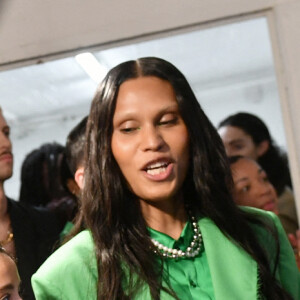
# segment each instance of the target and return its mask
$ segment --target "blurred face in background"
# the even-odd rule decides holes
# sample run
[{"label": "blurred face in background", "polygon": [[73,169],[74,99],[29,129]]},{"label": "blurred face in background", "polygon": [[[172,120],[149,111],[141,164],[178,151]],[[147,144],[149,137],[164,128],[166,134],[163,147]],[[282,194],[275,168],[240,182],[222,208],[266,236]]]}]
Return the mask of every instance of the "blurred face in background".
[{"label": "blurred face in background", "polygon": [[16,265],[12,258],[8,256],[8,255],[4,253],[0,253],[0,299],[3,300],[21,300],[21,299],[19,295],[19,290],[20,280]]},{"label": "blurred face in background", "polygon": [[7,123],[2,114],[2,112],[0,109],[0,182],[4,181],[12,176],[13,167],[13,163],[12,146],[9,136],[10,134],[10,128]]},{"label": "blurred face in background", "polygon": [[231,164],[231,169],[234,182],[234,189],[233,196],[234,200],[238,205],[254,207],[259,208],[265,210],[272,211],[277,214],[278,213],[277,202],[277,196],[274,188],[269,181],[267,176],[264,170],[253,160],[246,158],[239,158],[235,163]]},{"label": "blurred face in background", "polygon": [[237,127],[231,126],[224,126],[219,128],[218,132],[223,142],[226,152],[227,156],[236,156],[238,155],[251,158],[256,160],[267,151],[268,147],[268,142],[264,141],[258,145],[255,144],[251,136],[241,129]]}]

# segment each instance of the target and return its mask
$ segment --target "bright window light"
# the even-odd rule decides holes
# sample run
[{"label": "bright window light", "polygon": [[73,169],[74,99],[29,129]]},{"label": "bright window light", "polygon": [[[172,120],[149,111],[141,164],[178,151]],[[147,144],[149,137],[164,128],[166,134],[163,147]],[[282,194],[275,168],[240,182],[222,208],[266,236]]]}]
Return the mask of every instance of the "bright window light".
[{"label": "bright window light", "polygon": [[107,68],[99,63],[99,62],[96,58],[92,53],[86,52],[87,53],[82,53],[75,56],[75,59],[77,62],[90,77],[94,82],[98,83],[102,81],[108,71],[108,68]]}]

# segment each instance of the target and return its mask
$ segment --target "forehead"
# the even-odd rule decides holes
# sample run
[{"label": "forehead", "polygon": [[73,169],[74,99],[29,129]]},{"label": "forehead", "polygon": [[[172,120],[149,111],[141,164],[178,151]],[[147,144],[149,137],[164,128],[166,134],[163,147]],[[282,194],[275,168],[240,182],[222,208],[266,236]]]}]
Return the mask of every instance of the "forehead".
[{"label": "forehead", "polygon": [[218,129],[218,131],[222,139],[228,140],[229,141],[239,139],[251,139],[251,136],[246,133],[243,129],[233,126],[227,125],[229,126],[224,126]]},{"label": "forehead", "polygon": [[8,256],[6,254],[0,253],[0,288],[8,284],[18,284],[19,280],[19,279],[16,266],[12,259]]},{"label": "forehead", "polygon": [[172,96],[172,98],[175,98],[175,93],[171,84],[167,81],[154,76],[143,76],[145,77],[140,77],[128,80],[121,84],[118,95],[118,99],[120,98],[133,96],[137,94],[146,96],[150,94],[154,95],[156,94],[162,96]]},{"label": "forehead", "polygon": [[248,174],[252,172],[257,172],[261,169],[259,165],[253,160],[252,160],[245,158],[241,158],[236,162],[231,165],[231,168],[233,172],[233,176],[237,176],[243,174]]}]

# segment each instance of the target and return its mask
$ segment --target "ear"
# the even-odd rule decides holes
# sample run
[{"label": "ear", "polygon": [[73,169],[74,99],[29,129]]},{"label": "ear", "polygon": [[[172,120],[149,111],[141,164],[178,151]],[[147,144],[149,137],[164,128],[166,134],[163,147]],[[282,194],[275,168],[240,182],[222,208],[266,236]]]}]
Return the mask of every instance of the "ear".
[{"label": "ear", "polygon": [[270,144],[269,146],[269,141],[267,140],[265,140],[261,142],[257,147],[257,153],[258,157],[259,157],[266,153],[269,148]]},{"label": "ear", "polygon": [[75,173],[74,178],[77,184],[81,190],[83,189],[84,181],[84,169],[85,168],[81,167],[77,169]]}]

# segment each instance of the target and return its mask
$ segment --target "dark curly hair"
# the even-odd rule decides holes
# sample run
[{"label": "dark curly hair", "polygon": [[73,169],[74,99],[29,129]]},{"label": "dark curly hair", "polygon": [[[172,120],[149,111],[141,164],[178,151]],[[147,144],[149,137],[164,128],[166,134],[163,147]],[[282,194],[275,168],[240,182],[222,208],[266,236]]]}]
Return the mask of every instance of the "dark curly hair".
[{"label": "dark curly hair", "polygon": [[249,113],[244,112],[240,112],[229,116],[223,120],[219,123],[218,128],[226,126],[231,126],[239,128],[251,137],[255,145],[257,146],[264,141],[268,141],[269,146],[266,152],[257,159],[258,162],[266,172],[272,184],[275,188],[279,196],[282,194],[286,186],[292,187],[291,179],[286,155],[276,144],[272,138],[266,125],[261,119],[254,115]]}]

